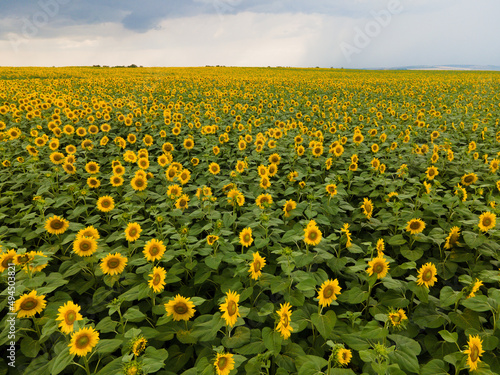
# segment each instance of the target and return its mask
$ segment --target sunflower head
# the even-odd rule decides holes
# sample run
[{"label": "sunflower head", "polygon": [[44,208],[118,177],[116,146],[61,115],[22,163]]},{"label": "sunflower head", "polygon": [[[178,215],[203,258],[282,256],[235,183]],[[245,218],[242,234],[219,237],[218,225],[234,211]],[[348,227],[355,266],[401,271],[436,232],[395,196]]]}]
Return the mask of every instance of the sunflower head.
[{"label": "sunflower head", "polygon": [[337,299],[337,295],[340,294],[341,288],[339,285],[337,278],[333,280],[327,280],[322,284],[318,293],[319,304],[323,307],[331,305],[332,302]]},{"label": "sunflower head", "polygon": [[407,221],[406,231],[410,232],[412,234],[417,234],[422,232],[425,228],[425,222],[424,222],[420,219],[411,219],[408,223]]},{"label": "sunflower head", "polygon": [[247,227],[242,230],[239,235],[240,243],[242,246],[247,247],[251,246],[252,242],[253,244],[252,229],[249,227]]},{"label": "sunflower head", "polygon": [[266,261],[265,258],[261,257],[259,253],[255,252],[254,254],[253,252],[253,260],[248,271],[251,275],[252,279],[256,280],[260,277],[262,273],[261,272],[262,268],[266,265]]},{"label": "sunflower head", "polygon": [[467,355],[467,364],[471,371],[476,370],[480,361],[480,358],[484,351],[482,348],[482,341],[478,335],[475,336],[469,335],[468,345],[468,349],[463,352]]},{"label": "sunflower head", "polygon": [[235,362],[233,358],[233,354],[229,353],[217,353],[217,356],[214,363],[217,375],[228,375],[235,367]]},{"label": "sunflower head", "polygon": [[420,285],[424,285],[428,288],[434,285],[434,283],[437,282],[436,274],[437,276],[437,270],[434,264],[428,262],[421,267],[418,273],[417,284]]},{"label": "sunflower head", "polygon": [[140,234],[142,230],[141,226],[137,223],[133,222],[128,224],[125,230],[125,237],[127,241],[132,242],[136,241],[140,236]]},{"label": "sunflower head", "polygon": [[226,321],[226,325],[233,327],[236,323],[237,319],[240,315],[238,303],[239,301],[240,295],[235,292],[229,290],[226,294],[225,302],[221,304],[219,308],[223,313],[222,318]]},{"label": "sunflower head", "polygon": [[62,332],[68,334],[73,332],[75,322],[83,319],[82,315],[79,312],[81,308],[79,305],[75,304],[71,301],[68,301],[62,306],[58,309],[59,314],[56,320],[62,321],[59,324]]},{"label": "sunflower head", "polygon": [[165,303],[165,308],[168,316],[172,316],[175,321],[185,320],[186,321],[193,317],[195,312],[194,305],[190,298],[186,298],[178,294],[175,298],[166,304]]},{"label": "sunflower head", "polygon": [[377,257],[368,263],[369,267],[366,271],[370,277],[371,276],[376,273],[377,278],[378,279],[380,279],[386,276],[388,272],[389,268],[389,266],[387,261],[382,255],[381,257]]},{"label": "sunflower head", "polygon": [[18,318],[31,317],[38,313],[41,313],[46,306],[45,295],[37,295],[36,290],[33,290],[29,293],[24,294],[14,303],[14,311],[18,313]]},{"label": "sunflower head", "polygon": [[103,273],[111,275],[111,276],[120,274],[123,272],[126,265],[128,261],[127,257],[123,257],[119,252],[114,254],[109,254],[101,260],[100,266]]},{"label": "sunflower head", "polygon": [[55,235],[63,234],[69,227],[69,222],[65,219],[61,217],[57,216],[53,216],[49,218],[48,218],[45,223],[45,229],[51,234],[57,234]]},{"label": "sunflower head", "polygon": [[99,340],[99,333],[91,327],[83,328],[72,334],[70,343],[69,344],[70,350],[70,354],[74,355],[83,356],[87,355],[97,344]]},{"label": "sunflower head", "polygon": [[166,270],[162,267],[153,267],[153,271],[152,273],[148,275],[151,279],[150,279],[148,284],[151,289],[156,293],[163,291],[165,284]]},{"label": "sunflower head", "polygon": [[478,225],[479,229],[483,232],[487,232],[488,230],[493,229],[496,225],[496,215],[490,212],[483,212],[479,217],[479,221]]}]

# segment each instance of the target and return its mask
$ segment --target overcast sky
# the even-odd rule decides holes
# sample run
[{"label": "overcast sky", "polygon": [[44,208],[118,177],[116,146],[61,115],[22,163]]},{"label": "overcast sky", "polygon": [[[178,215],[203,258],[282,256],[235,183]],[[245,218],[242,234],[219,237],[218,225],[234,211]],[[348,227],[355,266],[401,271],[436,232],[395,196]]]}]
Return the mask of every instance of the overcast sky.
[{"label": "overcast sky", "polygon": [[500,0],[207,0],[7,0],[0,2],[0,66],[53,66],[86,65],[200,66],[209,65],[244,66],[269,66],[370,68],[418,65],[473,64],[478,65],[500,65],[500,51],[498,39],[500,34]]}]

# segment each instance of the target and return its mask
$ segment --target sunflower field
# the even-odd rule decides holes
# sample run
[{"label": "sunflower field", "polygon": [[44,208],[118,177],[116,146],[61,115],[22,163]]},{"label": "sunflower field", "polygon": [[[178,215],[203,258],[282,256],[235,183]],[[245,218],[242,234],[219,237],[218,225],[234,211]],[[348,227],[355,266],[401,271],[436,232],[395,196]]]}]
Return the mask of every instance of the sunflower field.
[{"label": "sunflower field", "polygon": [[500,205],[500,72],[351,71],[328,69],[243,68],[141,68],[71,67],[67,68],[0,68],[0,267],[1,293],[0,374],[118,374],[123,375],[348,374],[500,374],[500,235],[496,221]]}]

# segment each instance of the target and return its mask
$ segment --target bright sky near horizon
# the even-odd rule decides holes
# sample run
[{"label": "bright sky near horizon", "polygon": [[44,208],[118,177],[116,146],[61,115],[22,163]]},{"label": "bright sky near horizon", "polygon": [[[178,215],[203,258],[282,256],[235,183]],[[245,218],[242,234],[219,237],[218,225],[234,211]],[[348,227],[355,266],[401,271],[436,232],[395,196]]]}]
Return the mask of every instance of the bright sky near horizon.
[{"label": "bright sky near horizon", "polygon": [[498,47],[500,0],[209,0],[145,0],[141,1],[121,0],[11,0],[0,2],[0,66],[64,66],[87,65],[200,66],[209,65],[374,68],[421,65],[470,64],[477,65],[500,65],[500,51]]}]

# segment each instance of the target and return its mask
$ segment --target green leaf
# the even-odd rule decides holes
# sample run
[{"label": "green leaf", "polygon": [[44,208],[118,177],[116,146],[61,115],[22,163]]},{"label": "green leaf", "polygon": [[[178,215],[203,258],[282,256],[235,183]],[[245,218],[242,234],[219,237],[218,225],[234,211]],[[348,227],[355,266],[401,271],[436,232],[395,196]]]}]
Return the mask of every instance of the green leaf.
[{"label": "green leaf", "polygon": [[138,307],[134,306],[130,308],[123,314],[123,318],[129,321],[134,322],[138,322],[143,320],[146,316],[145,314],[140,311]]},{"label": "green leaf", "polygon": [[41,348],[40,344],[39,343],[28,336],[27,336],[22,339],[20,347],[21,351],[26,357],[31,358],[35,358],[38,354],[38,353]]},{"label": "green leaf", "polygon": [[112,353],[117,350],[120,346],[122,344],[123,340],[119,339],[104,339],[99,341],[97,346],[96,349],[97,353],[102,354],[108,354]]},{"label": "green leaf", "polygon": [[230,337],[225,336],[222,340],[222,344],[227,348],[233,349],[242,347],[244,345],[249,343],[251,338],[251,333],[249,328],[242,326],[238,326]]},{"label": "green leaf", "polygon": [[296,359],[296,367],[299,368],[298,375],[317,375],[328,365],[328,361],[323,358],[317,356],[311,355],[307,355],[305,356],[301,356]]},{"label": "green leaf", "polygon": [[456,332],[450,332],[446,330],[442,330],[438,332],[444,340],[451,343],[454,343],[458,341],[458,333]]},{"label": "green leaf", "polygon": [[471,310],[478,312],[494,311],[499,307],[496,301],[483,295],[476,296],[466,299],[462,303],[463,305]]},{"label": "green leaf", "polygon": [[389,239],[387,242],[389,245],[393,246],[402,245],[408,242],[406,240],[401,234],[397,234]]},{"label": "green leaf", "polygon": [[333,330],[335,326],[336,320],[337,320],[336,315],[333,310],[328,310],[325,314],[319,315],[315,313],[311,315],[311,320],[314,326],[318,331],[322,337],[326,340],[331,338]]},{"label": "green leaf", "polygon": [[58,374],[66,368],[72,361],[74,356],[69,354],[69,347],[66,347],[65,349],[60,352],[56,358],[51,361],[52,365],[50,372],[52,375],[56,375]]},{"label": "green leaf", "polygon": [[147,373],[153,373],[159,370],[164,367],[164,361],[168,358],[168,354],[167,350],[163,349],[157,349],[149,345],[146,349],[144,354],[142,358],[143,370]]},{"label": "green leaf", "polygon": [[441,307],[444,307],[452,305],[456,303],[463,295],[463,293],[455,291],[450,287],[446,286],[441,289],[440,293],[440,297]]},{"label": "green leaf", "polygon": [[265,346],[271,353],[275,355],[279,354],[279,353],[281,349],[282,338],[279,332],[273,330],[269,327],[264,327],[262,330],[262,338]]},{"label": "green leaf", "polygon": [[464,309],[463,313],[457,312],[451,312],[447,315],[453,323],[459,327],[465,330],[471,328],[477,330],[481,330],[481,325],[479,319],[478,313],[473,311],[469,309]]},{"label": "green leaf", "polygon": [[423,366],[420,371],[420,375],[449,375],[448,371],[449,367],[445,362],[439,359],[433,359]]},{"label": "green leaf", "polygon": [[398,335],[388,335],[388,338],[395,342],[396,348],[394,351],[389,353],[389,358],[394,362],[398,364],[401,369],[407,372],[414,373],[419,373],[419,364],[418,360],[417,355],[420,354],[421,348],[419,344],[414,340],[404,336]]}]

